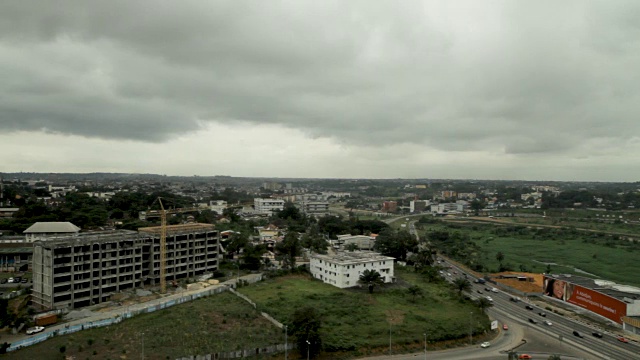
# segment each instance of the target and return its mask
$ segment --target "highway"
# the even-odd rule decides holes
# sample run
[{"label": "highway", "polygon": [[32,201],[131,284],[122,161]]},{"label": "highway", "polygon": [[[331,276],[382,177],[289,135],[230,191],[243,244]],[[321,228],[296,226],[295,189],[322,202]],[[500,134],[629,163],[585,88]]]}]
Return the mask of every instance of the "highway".
[{"label": "highway", "polygon": [[[468,274],[468,278],[472,283],[471,297],[489,296],[493,297],[494,306],[487,311],[496,319],[512,323],[516,322],[521,325],[556,339],[577,349],[585,351],[591,355],[590,359],[640,359],[640,347],[636,342],[623,343],[617,340],[617,335],[608,333],[601,329],[595,329],[586,325],[564,317],[524,301],[514,302],[510,300],[512,296],[499,290],[495,293],[486,291],[485,288],[491,288],[491,284],[481,284],[473,283],[475,278]],[[445,276],[451,282],[457,276],[464,276],[464,271],[452,264],[445,262],[446,266],[451,266],[451,269],[445,271]],[[597,338],[592,335],[593,331],[603,333],[603,338]],[[551,326],[543,324],[545,319],[553,322]],[[578,331],[583,337],[577,337],[572,333]],[[534,310],[526,310],[526,305],[532,306]],[[539,316],[541,312],[545,313],[546,317]],[[529,319],[535,320],[536,324],[531,323]],[[543,348],[539,351],[545,352]]]}]

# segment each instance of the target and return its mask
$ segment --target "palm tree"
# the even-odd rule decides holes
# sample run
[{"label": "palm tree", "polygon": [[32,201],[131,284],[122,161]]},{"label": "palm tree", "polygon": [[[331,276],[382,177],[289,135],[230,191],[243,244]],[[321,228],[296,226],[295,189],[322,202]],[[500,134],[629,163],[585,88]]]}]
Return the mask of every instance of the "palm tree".
[{"label": "palm tree", "polygon": [[414,303],[417,296],[422,296],[423,293],[421,288],[415,285],[413,285],[407,289],[407,291],[413,298]]},{"label": "palm tree", "polygon": [[463,278],[456,278],[453,282],[454,287],[458,290],[460,296],[461,296],[463,291],[467,291],[471,288],[471,284],[470,283],[467,279]]},{"label": "palm tree", "polygon": [[481,310],[483,312],[488,308],[493,306],[493,303],[487,299],[483,297],[480,298],[476,300],[476,304]]},{"label": "palm tree", "polygon": [[369,293],[373,293],[373,288],[374,286],[383,284],[383,280],[380,274],[375,270],[364,270],[362,274],[360,275],[359,280],[358,282],[362,284],[366,284],[368,285]]}]

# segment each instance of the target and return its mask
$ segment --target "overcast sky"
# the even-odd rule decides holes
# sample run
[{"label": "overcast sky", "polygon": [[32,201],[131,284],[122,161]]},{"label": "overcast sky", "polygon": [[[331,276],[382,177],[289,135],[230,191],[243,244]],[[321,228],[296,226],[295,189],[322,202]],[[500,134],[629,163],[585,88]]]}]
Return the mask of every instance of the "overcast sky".
[{"label": "overcast sky", "polygon": [[640,181],[640,1],[627,1],[316,1],[46,1],[2,1],[0,7],[0,172],[126,172],[177,175],[373,178],[445,178]]}]

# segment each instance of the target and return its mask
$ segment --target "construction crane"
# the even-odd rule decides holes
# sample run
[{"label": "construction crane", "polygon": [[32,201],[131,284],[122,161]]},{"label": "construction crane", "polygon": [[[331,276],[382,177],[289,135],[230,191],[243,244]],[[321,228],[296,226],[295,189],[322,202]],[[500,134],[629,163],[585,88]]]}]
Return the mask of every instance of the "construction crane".
[{"label": "construction crane", "polygon": [[[166,293],[166,254],[167,218],[167,214],[175,214],[189,212],[198,212],[201,210],[198,208],[185,208],[165,209],[162,202],[162,198],[158,197],[154,202],[154,204],[156,200],[159,204],[160,208],[157,212],[160,217],[161,221],[160,232],[160,285],[162,294]],[[149,211],[148,214],[155,215],[156,211]]]}]

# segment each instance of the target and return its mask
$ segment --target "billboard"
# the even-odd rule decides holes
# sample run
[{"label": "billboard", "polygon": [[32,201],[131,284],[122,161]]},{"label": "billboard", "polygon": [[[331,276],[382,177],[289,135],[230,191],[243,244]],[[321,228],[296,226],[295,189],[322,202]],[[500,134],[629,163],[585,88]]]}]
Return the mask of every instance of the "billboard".
[{"label": "billboard", "polygon": [[622,301],[594,290],[577,285],[566,281],[544,276],[544,295],[553,297],[570,303],[583,308],[612,320],[622,325],[622,317],[626,315],[626,304]]}]

